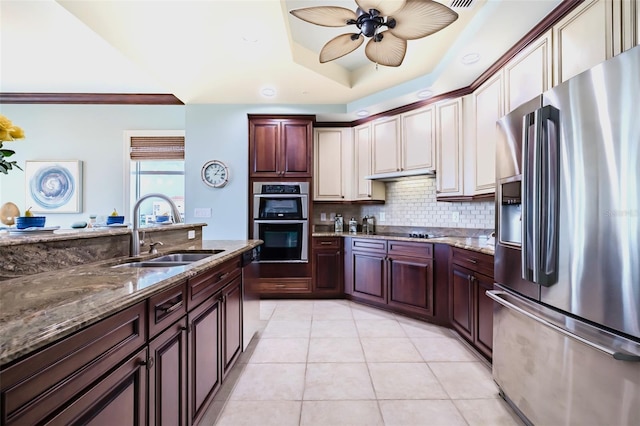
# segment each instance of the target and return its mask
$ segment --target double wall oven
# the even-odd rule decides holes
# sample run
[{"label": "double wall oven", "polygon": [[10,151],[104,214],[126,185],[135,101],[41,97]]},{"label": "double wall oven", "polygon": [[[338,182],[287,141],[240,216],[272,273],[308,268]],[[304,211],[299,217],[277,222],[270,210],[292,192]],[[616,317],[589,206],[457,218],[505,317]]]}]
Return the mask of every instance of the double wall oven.
[{"label": "double wall oven", "polygon": [[265,241],[260,247],[259,262],[286,263],[308,263],[308,236],[309,182],[253,182],[253,233],[252,238]]}]

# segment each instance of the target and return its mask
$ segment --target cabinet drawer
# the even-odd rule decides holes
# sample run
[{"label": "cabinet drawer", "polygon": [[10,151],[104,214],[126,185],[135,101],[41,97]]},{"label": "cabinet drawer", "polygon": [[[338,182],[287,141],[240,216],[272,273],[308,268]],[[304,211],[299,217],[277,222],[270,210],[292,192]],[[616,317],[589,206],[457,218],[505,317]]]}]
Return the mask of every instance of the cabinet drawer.
[{"label": "cabinet drawer", "polygon": [[452,264],[453,263],[469,268],[475,271],[480,272],[491,277],[494,275],[494,261],[493,256],[469,250],[453,247],[451,253]]},{"label": "cabinet drawer", "polygon": [[387,241],[380,239],[362,239],[352,238],[352,250],[357,251],[362,251],[377,252],[386,253],[387,249]]},{"label": "cabinet drawer", "polygon": [[388,255],[396,255],[429,259],[433,257],[433,244],[429,243],[420,243],[389,240],[388,243]]},{"label": "cabinet drawer", "polygon": [[303,278],[278,278],[273,280],[267,279],[261,279],[253,282],[252,284],[253,290],[263,294],[274,293],[304,293],[311,292],[311,279]]},{"label": "cabinet drawer", "polygon": [[312,248],[316,249],[333,248],[340,248],[342,245],[342,237],[312,237]]},{"label": "cabinet drawer", "polygon": [[144,345],[146,337],[146,302],[141,302],[82,330],[15,364],[0,373],[2,413],[1,424],[37,424],[107,372],[135,351]]},{"label": "cabinet drawer", "polygon": [[187,286],[188,300],[188,304],[187,309],[190,310],[205,300],[210,296],[222,289],[226,284],[241,274],[240,257],[237,257],[198,275],[188,280]]},{"label": "cabinet drawer", "polygon": [[148,311],[149,339],[151,339],[174,322],[186,314],[186,280],[178,285],[164,291],[156,295],[149,298]]}]

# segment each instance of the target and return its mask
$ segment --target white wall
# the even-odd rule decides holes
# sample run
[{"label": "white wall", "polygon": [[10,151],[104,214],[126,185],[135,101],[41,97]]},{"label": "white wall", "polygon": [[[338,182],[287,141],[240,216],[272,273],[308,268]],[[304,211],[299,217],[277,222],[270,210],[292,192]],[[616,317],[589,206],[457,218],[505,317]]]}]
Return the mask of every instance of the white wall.
[{"label": "white wall", "polygon": [[[203,239],[249,239],[248,226],[248,199],[249,195],[248,180],[248,114],[314,114],[335,108],[321,105],[295,106],[267,105],[263,106],[243,105],[187,105],[186,110],[186,146],[185,159],[186,174],[185,178],[186,190],[185,197],[186,203],[185,220],[189,223],[208,223],[203,230]],[[204,163],[213,159],[223,160],[230,170],[230,181],[225,187],[216,189],[209,187],[202,182],[200,173]],[[213,214],[208,218],[194,217],[194,208],[210,208]]]},{"label": "white wall", "polygon": [[[108,214],[115,208],[124,211],[124,162],[127,155],[124,151],[123,134],[124,130],[185,129],[185,106],[115,105],[25,105],[3,104],[0,108],[0,113],[6,116],[25,131],[26,139],[9,143],[6,145],[17,152],[13,157],[24,170],[25,160],[83,160],[83,195],[82,212],[75,214],[47,214],[47,226],[60,226],[67,229],[74,221],[88,220],[89,213]],[[12,170],[8,175],[0,174],[0,204],[10,201],[15,203],[23,213],[29,206],[25,205],[26,184],[24,171]],[[129,222],[132,212],[123,212]]]}]

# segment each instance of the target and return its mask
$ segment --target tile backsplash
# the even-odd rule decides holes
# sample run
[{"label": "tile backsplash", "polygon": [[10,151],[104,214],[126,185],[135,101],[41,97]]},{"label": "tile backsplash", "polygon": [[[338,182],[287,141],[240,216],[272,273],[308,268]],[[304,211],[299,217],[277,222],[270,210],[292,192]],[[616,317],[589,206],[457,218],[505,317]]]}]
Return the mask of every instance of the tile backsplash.
[{"label": "tile backsplash", "polygon": [[[439,227],[448,228],[475,228],[490,229],[494,228],[495,206],[494,201],[452,202],[436,202],[436,182],[434,178],[429,176],[420,176],[394,182],[386,182],[386,204],[372,205],[333,205],[318,203],[314,204],[314,224],[330,224],[330,213],[341,213],[345,218],[345,223],[352,215],[360,220],[366,215],[374,215],[377,225],[393,226]],[[327,221],[320,221],[320,215],[323,211],[327,214]],[[458,216],[458,222],[453,221],[454,215]],[[381,213],[384,213],[385,221],[381,220]]]}]

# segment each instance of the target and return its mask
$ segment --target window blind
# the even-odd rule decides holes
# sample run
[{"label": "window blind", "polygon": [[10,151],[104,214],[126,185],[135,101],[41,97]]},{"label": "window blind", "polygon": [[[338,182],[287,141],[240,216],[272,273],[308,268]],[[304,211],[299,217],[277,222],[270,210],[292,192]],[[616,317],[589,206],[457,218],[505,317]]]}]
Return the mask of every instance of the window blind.
[{"label": "window blind", "polygon": [[184,160],[184,136],[132,136],[130,140],[130,158],[135,161],[144,160]]}]

